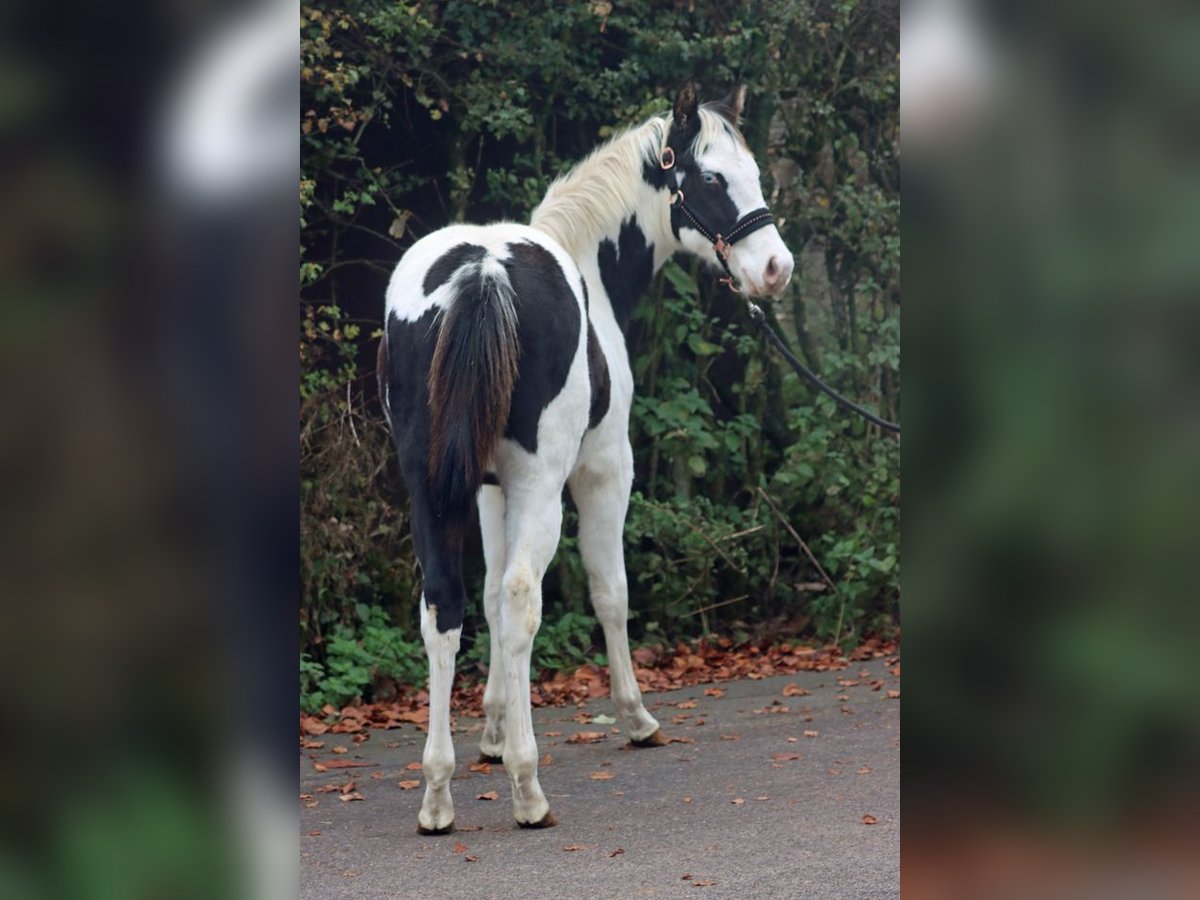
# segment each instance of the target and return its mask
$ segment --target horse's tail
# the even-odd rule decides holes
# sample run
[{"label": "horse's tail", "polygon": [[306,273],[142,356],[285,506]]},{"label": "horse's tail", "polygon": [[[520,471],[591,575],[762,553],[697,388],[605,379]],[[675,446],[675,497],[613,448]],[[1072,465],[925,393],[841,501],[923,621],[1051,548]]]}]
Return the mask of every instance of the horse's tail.
[{"label": "horse's tail", "polygon": [[485,257],[475,271],[458,279],[458,291],[441,317],[428,376],[430,420],[429,480],[432,493],[445,511],[461,512],[468,509],[482,483],[488,465],[508,422],[520,354],[514,293],[505,268],[495,258]]}]

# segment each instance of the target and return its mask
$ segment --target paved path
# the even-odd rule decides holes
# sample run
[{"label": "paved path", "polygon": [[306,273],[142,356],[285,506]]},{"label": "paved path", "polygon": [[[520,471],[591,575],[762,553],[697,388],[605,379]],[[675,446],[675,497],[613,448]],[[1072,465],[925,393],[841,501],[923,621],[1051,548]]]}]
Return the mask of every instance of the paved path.
[{"label": "paved path", "polygon": [[[507,779],[500,764],[489,774],[467,771],[476,758],[481,720],[459,717],[455,739],[458,767],[452,787],[459,831],[449,836],[421,837],[414,830],[423,787],[403,791],[397,783],[421,778],[404,766],[419,759],[424,736],[413,727],[372,733],[368,741],[356,746],[347,735],[326,735],[316,758],[376,763],[373,767],[316,772],[308,754],[301,758],[301,789],[319,802],[301,811],[301,899],[335,898],[624,898],[628,897],[875,898],[899,896],[899,761],[900,701],[885,694],[900,687],[880,659],[837,672],[809,673],[720,684],[724,697],[706,696],[704,685],[645,697],[669,736],[693,740],[653,749],[629,750],[609,724],[578,724],[579,708],[534,710],[540,754],[553,756],[539,774],[559,826],[541,831],[518,830],[512,821]],[[340,802],[338,792],[318,793],[319,786],[344,782],[352,774],[363,801]],[[565,739],[579,731],[610,731],[605,741],[569,745]],[[586,705],[593,717],[613,714],[607,698]],[[812,692],[805,696],[783,696],[790,683]],[[495,790],[498,802],[475,799]],[[349,747],[346,754],[331,754],[334,745]],[[838,679],[858,680],[859,685],[839,686]],[[886,682],[878,691],[869,686],[877,678]]]}]

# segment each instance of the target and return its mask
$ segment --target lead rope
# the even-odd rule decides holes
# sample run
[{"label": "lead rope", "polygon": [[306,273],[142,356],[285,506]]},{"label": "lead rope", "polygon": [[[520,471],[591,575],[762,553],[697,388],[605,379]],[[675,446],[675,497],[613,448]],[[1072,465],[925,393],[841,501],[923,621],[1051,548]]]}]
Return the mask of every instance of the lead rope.
[{"label": "lead rope", "polygon": [[[670,205],[684,214],[697,230],[711,242],[718,262],[727,276],[718,280],[736,294],[741,294],[727,260],[733,244],[755,231],[772,223],[771,212],[765,207],[751,212],[736,222],[725,236],[706,225],[687,204],[676,173],[676,187],[670,196]],[[867,420],[892,433],[900,435],[900,426],[882,418],[838,393],[827,385],[792,354],[768,322],[762,309],[747,297],[747,308],[751,319],[758,325],[764,336],[796,371],[820,391]],[[673,170],[676,162],[673,149],[667,145],[660,155],[660,166],[665,171]]]},{"label": "lead rope", "polygon": [[747,299],[747,309],[751,319],[758,325],[764,336],[789,363],[797,373],[801,375],[820,391],[844,406],[854,411],[867,420],[890,432],[900,435],[900,425],[886,420],[841,395],[827,385],[792,354],[768,322],[762,309],[755,303]]}]

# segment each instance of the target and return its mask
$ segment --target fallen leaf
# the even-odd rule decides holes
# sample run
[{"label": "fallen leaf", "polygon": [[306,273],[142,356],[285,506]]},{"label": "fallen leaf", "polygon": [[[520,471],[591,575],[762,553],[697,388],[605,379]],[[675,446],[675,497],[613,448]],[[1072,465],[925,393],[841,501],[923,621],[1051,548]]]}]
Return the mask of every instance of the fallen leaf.
[{"label": "fallen leaf", "polygon": [[686,796],[682,798],[682,799],[685,804],[689,804],[693,802],[693,798],[690,796]]},{"label": "fallen leaf", "polygon": [[304,800],[309,800],[313,799],[311,794],[305,793],[300,793],[299,799]]},{"label": "fallen leaf", "polygon": [[857,771],[857,774],[861,775],[872,774],[872,769],[868,767],[864,766]]},{"label": "fallen leaf", "polygon": [[339,787],[341,793],[349,793],[356,789],[356,781],[352,778],[351,778]]},{"label": "fallen leaf", "polygon": [[337,759],[325,761],[323,769],[318,767],[322,764],[314,763],[314,767],[319,771],[325,771],[328,769],[349,768],[366,767],[378,767],[377,763],[360,762],[358,761]]},{"label": "fallen leaf", "polygon": [[318,741],[302,738],[300,742],[301,749],[322,749],[326,744],[322,741]]},{"label": "fallen leaf", "polygon": [[595,771],[590,774],[591,780],[610,780],[615,777],[611,772],[603,771]]},{"label": "fallen leaf", "polygon": [[745,803],[744,798],[736,798],[731,800],[732,805],[741,805]]},{"label": "fallen leaf", "polygon": [[321,831],[317,830],[305,832],[305,836],[317,836],[321,835]]},{"label": "fallen leaf", "polygon": [[477,862],[479,859],[479,857],[474,855],[464,855],[464,862]]},{"label": "fallen leaf", "polygon": [[835,698],[840,702],[846,702],[851,698],[846,694],[840,694]]},{"label": "fallen leaf", "polygon": [[543,767],[550,766],[553,762],[553,757],[551,753],[547,753],[539,760],[539,765]]},{"label": "fallen leaf", "polygon": [[315,771],[319,773],[323,773],[328,771],[328,766],[322,764],[318,762],[314,762],[313,766]]},{"label": "fallen leaf", "polygon": [[398,782],[398,787],[403,790],[411,790],[419,787],[421,783],[419,780],[403,780]]},{"label": "fallen leaf", "polygon": [[726,741],[736,741],[740,740],[740,734],[721,734],[721,740]]},{"label": "fallen leaf", "polygon": [[782,691],[782,695],[786,697],[797,697],[810,695],[811,692],[795,683],[790,683],[785,685]]},{"label": "fallen leaf", "polygon": [[481,831],[483,827],[482,825],[475,824],[473,825],[456,826],[456,830],[460,832],[474,832]]},{"label": "fallen leaf", "polygon": [[767,801],[770,799],[769,796],[758,796],[754,798],[757,801]]},{"label": "fallen leaf", "polygon": [[377,772],[375,773],[370,773],[370,778],[374,780],[381,780],[387,777],[384,773]]},{"label": "fallen leaf", "polygon": [[614,717],[602,714],[603,715],[596,715],[591,717],[591,723],[601,725],[610,725],[615,724],[616,721]]},{"label": "fallen leaf", "polygon": [[329,731],[330,726],[314,716],[309,715],[301,716],[301,729],[304,734],[313,735],[320,735]]},{"label": "fallen leaf", "polygon": [[771,759],[778,761],[785,761],[798,760],[802,758],[802,754],[795,752],[779,752],[772,755]]},{"label": "fallen leaf", "polygon": [[842,687],[848,687],[857,686],[861,683],[857,680],[851,679],[839,679],[837,682],[838,685]]},{"label": "fallen leaf", "polygon": [[420,771],[422,768],[422,762],[411,762],[405,765],[405,771]]},{"label": "fallen leaf", "polygon": [[340,795],[339,798],[342,802],[357,801],[361,801],[365,799],[359,792],[355,791],[354,792],[346,793]]},{"label": "fallen leaf", "polygon": [[333,792],[339,790],[339,786],[336,784],[329,784],[327,785],[323,785],[316,788],[316,793],[326,793]]},{"label": "fallen leaf", "polygon": [[307,808],[316,808],[319,804],[319,800],[314,799],[305,802],[304,805]]},{"label": "fallen leaf", "polygon": [[696,700],[688,700],[676,704],[676,708],[681,709],[691,709],[696,708],[697,704]]},{"label": "fallen leaf", "polygon": [[865,814],[862,818],[862,822],[866,825],[872,825],[877,824],[877,820],[874,816],[869,814]]},{"label": "fallen leaf", "polygon": [[804,730],[803,733],[804,736],[810,738],[814,738],[818,736],[819,732],[815,730]]},{"label": "fallen leaf", "polygon": [[563,733],[560,731],[549,731],[542,733],[548,737],[557,737],[562,736]]},{"label": "fallen leaf", "polygon": [[332,752],[336,754],[344,754],[348,752],[348,748],[345,746],[339,746],[341,745],[331,748]]},{"label": "fallen leaf", "polygon": [[609,859],[621,855],[627,852],[622,848],[617,848],[608,854]]},{"label": "fallen leaf", "polygon": [[492,770],[492,765],[490,762],[480,761],[469,765],[468,769],[472,772],[478,772],[482,774],[491,774]]},{"label": "fallen leaf", "polygon": [[889,699],[899,699],[901,695],[899,690],[886,690],[886,697]]},{"label": "fallen leaf", "polygon": [[726,694],[726,689],[711,687],[704,690],[704,694],[711,697],[718,698],[724,697]]},{"label": "fallen leaf", "polygon": [[566,742],[570,744],[591,743],[607,739],[607,735],[602,732],[585,732],[576,733],[567,738]]},{"label": "fallen leaf", "polygon": [[497,791],[490,791],[476,796],[476,800],[494,801],[499,799]]},{"label": "fallen leaf", "polygon": [[571,852],[591,849],[593,845],[579,844],[568,844],[562,848],[564,851]]},{"label": "fallen leaf", "polygon": [[370,734],[366,732],[362,732],[364,733],[355,734],[352,738],[353,743],[357,744],[361,744],[365,742],[370,739]]},{"label": "fallen leaf", "polygon": [[461,854],[467,852],[469,848],[468,846],[461,842],[456,842],[454,846],[453,852],[456,854]]}]

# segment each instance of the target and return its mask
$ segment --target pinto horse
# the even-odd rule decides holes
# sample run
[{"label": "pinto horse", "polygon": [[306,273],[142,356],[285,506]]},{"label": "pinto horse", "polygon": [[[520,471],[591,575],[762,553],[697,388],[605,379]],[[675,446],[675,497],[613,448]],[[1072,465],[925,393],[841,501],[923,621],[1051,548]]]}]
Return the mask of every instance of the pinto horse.
[{"label": "pinto horse", "polygon": [[539,782],[530,704],[531,647],[542,616],[542,579],[560,540],[563,486],[568,486],[579,512],[578,540],[593,606],[606,638],[612,695],[623,730],[636,745],[666,744],[659,724],[645,708],[631,662],[627,636],[628,594],[621,537],[634,473],[628,426],[634,384],[623,331],[639,296],[665,261],[679,250],[711,259],[751,294],[778,294],[789,281],[794,263],[764,205],[757,164],[738,129],[744,87],[719,102],[700,105],[691,86],[680,90],[672,112],[620,133],[553,184],[527,225],[451,225],[424,237],[407,251],[390,278],[378,369],[383,404],[411,501],[412,534],[422,575],[421,630],[429,660],[429,728],[422,759],[426,788],[418,819],[421,834],[453,831],[454,813],[449,786],[455,763],[450,726],[450,696],[466,601],[462,561],[472,504],[477,504],[486,566],[484,607],[492,645],[480,749],[485,758],[501,758],[511,781],[514,818],[524,828],[556,824]]}]

